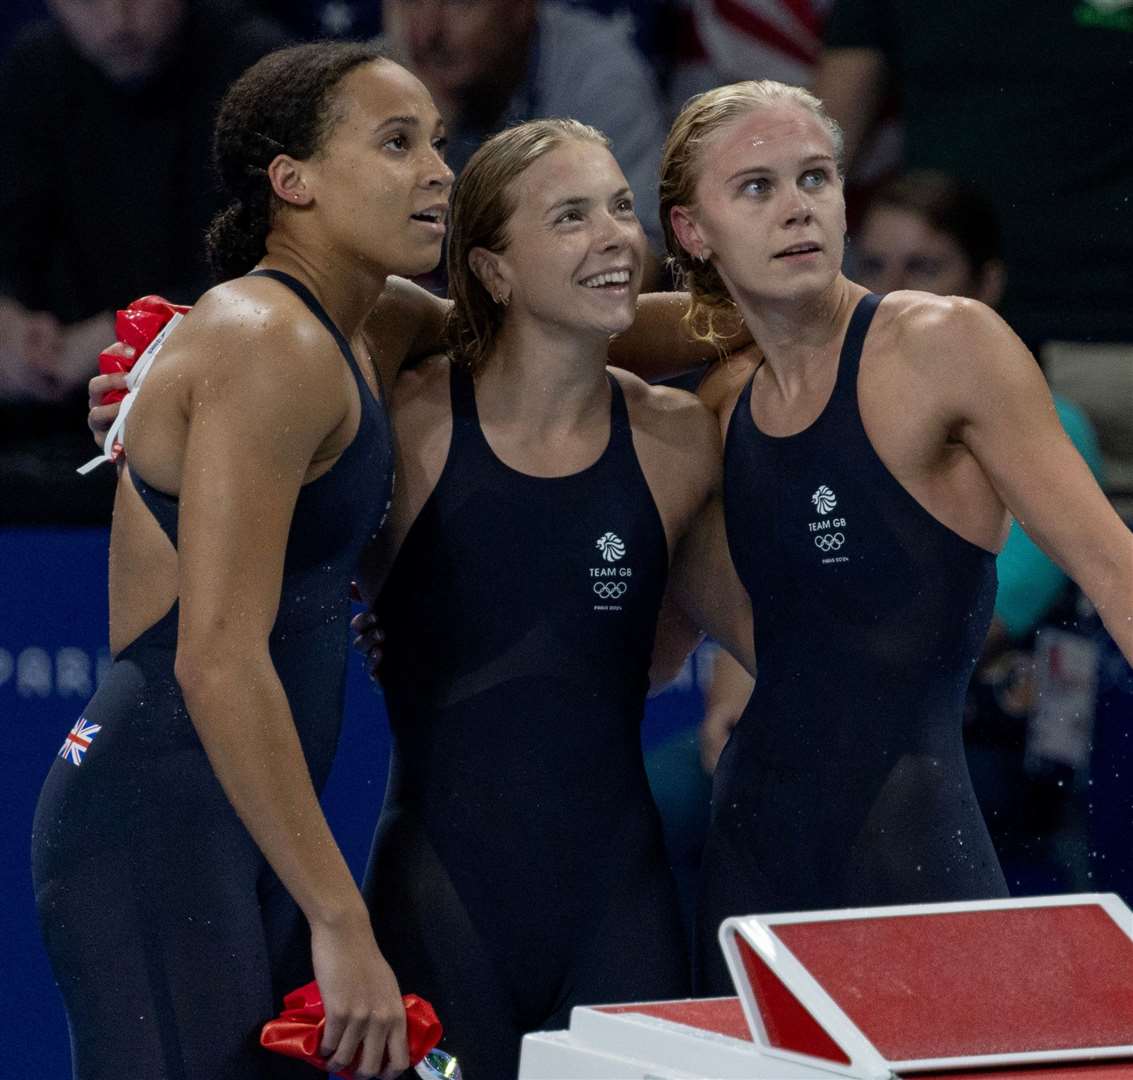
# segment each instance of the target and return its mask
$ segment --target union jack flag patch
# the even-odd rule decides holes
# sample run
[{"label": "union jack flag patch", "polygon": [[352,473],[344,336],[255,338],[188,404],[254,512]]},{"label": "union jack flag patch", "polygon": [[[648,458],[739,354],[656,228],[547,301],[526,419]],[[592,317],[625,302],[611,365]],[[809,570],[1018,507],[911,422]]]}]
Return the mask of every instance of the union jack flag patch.
[{"label": "union jack flag patch", "polygon": [[58,753],[58,757],[66,759],[76,766],[81,765],[86,751],[97,734],[101,729],[101,725],[93,724],[86,721],[85,717],[80,716],[66,738]]}]

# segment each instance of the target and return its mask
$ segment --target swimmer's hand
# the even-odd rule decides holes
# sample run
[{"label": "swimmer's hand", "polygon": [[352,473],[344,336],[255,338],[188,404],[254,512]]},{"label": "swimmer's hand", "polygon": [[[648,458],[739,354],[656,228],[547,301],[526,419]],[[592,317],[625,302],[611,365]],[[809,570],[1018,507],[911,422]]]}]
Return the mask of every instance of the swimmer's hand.
[{"label": "swimmer's hand", "polygon": [[[88,383],[88,401],[89,409],[87,421],[95,442],[100,450],[104,447],[106,436],[120,409],[120,398],[104,405],[104,396],[115,392],[126,393],[126,375],[124,371],[94,376]],[[134,351],[127,346],[116,344],[113,348],[120,348],[132,355]]]},{"label": "swimmer's hand", "polygon": [[392,1080],[410,1067],[405,1008],[395,975],[377,948],[367,911],[360,903],[356,911],[336,921],[311,921],[311,943],[314,972],[323,1000],[326,1020],[319,1055],[326,1058],[329,1072],[350,1068],[357,1080],[368,1080],[373,1077]]},{"label": "swimmer's hand", "polygon": [[378,672],[383,655],[384,635],[378,624],[377,616],[370,611],[362,611],[351,620],[351,629],[355,636],[352,646],[366,657],[367,670],[372,680],[378,681]]}]

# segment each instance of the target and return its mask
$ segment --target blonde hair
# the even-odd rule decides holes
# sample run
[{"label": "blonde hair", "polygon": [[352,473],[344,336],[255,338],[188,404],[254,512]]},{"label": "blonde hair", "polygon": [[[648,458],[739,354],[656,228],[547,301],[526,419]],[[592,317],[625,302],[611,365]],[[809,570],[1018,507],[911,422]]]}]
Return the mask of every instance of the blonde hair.
[{"label": "blonde hair", "polygon": [[694,259],[680,244],[671,225],[671,210],[676,206],[692,206],[695,202],[695,190],[702,171],[702,149],[704,142],[720,128],[756,109],[785,104],[796,105],[814,116],[828,133],[833,144],[835,161],[841,169],[843,134],[837,123],[827,114],[821,101],[806,89],[770,80],[740,82],[719,87],[688,99],[672,126],[663,149],[660,179],[660,216],[669,254],[668,263],[679,285],[690,293],[690,307],[682,322],[694,337],[719,347],[738,325],[738,312],[717,270],[708,262]]},{"label": "blonde hair", "polygon": [[516,125],[488,138],[469,159],[457,183],[453,197],[447,263],[450,297],[455,302],[446,326],[446,339],[453,358],[476,373],[485,363],[504,318],[504,305],[495,299],[469,265],[469,254],[478,246],[493,252],[503,252],[511,242],[506,229],[517,205],[513,188],[515,180],[540,158],[569,141],[588,141],[610,148],[609,138],[595,128],[571,119],[540,119]]}]

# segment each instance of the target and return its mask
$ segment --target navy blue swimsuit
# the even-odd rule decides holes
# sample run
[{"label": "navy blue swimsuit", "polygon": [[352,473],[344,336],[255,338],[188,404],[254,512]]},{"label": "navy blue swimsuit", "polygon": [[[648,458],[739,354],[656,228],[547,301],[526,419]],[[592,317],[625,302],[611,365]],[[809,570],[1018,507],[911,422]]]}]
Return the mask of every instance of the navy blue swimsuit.
[{"label": "navy blue swimsuit", "polygon": [[480,427],[472,379],[455,366],[450,377],[454,432],[443,474],[402,544],[377,609],[388,640],[381,673],[395,742],[389,784],[364,891],[380,945],[402,984],[432,1001],[445,1024],[445,1047],[459,1056],[469,1077],[515,1076],[521,1035],[534,1029],[566,1027],[573,1004],[686,995],[686,956],[676,895],[643,765],[640,733],[655,626],[669,565],[665,531],[636,455],[621,387],[613,378],[609,446],[593,465],[572,475],[542,479],[513,470],[495,456]]},{"label": "navy blue swimsuit", "polygon": [[830,402],[810,428],[789,437],[766,436],[752,421],[750,380],[738,399],[727,433],[725,452],[725,508],[730,551],[754,606],[758,677],[753,697],[720,758],[714,782],[712,818],[699,903],[696,965],[698,990],[725,993],[731,988],[715,938],[720,920],[729,915],[1005,896],[1006,886],[970,783],[960,732],[966,689],[989,626],[996,588],[995,557],[938,522],[891,475],[868,440],[858,409],[857,384],[862,345],[880,298],[870,295],[860,301],[848,329]]},{"label": "navy blue swimsuit", "polygon": [[[38,910],[50,958],[68,1009],[76,1080],[239,1080],[312,1074],[258,1048],[258,1027],[278,1010],[283,993],[311,979],[307,924],[234,812],[204,753],[174,676],[178,605],[120,652],[47,777],[38,805],[33,832],[33,867]],[[362,405],[357,435],[328,472],[300,489],[288,537],[279,610],[270,638],[270,657],[283,684],[314,785],[319,790],[328,776],[341,724],[350,582],[361,547],[378,529],[392,492],[392,440],[385,406],[372,395],[344,338],[303,284],[277,271],[256,271],[293,289],[333,335],[354,377]],[[175,546],[178,500],[151,487],[131,470],[132,483]]]}]

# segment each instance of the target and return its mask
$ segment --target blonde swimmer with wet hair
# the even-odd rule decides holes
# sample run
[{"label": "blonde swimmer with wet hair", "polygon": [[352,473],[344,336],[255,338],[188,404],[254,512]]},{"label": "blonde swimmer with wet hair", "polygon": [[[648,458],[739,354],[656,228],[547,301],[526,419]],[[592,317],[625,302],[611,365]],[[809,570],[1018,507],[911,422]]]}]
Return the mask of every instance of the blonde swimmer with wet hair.
[{"label": "blonde swimmer with wet hair", "polygon": [[692,296],[690,322],[707,338],[740,319],[758,345],[755,357],[717,364],[699,391],[715,411],[725,440],[724,497],[729,548],[753,606],[760,667],[753,696],[718,759],[699,905],[695,966],[697,991],[725,993],[730,985],[714,937],[722,917],[752,912],[1004,896],[1006,887],[971,788],[961,741],[961,714],[967,682],[987,631],[994,595],[994,559],[1013,515],[1090,597],[1127,658],[1133,655],[1133,543],[1060,426],[1035,360],[994,312],[977,301],[910,291],[874,296],[841,273],[846,223],[837,128],[807,92],[767,81],[722,87],[690,100],[674,124],[664,152],[661,182],[662,217],[671,251]]}]

